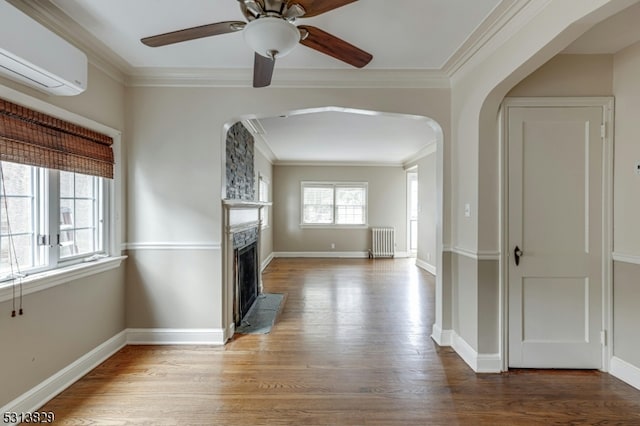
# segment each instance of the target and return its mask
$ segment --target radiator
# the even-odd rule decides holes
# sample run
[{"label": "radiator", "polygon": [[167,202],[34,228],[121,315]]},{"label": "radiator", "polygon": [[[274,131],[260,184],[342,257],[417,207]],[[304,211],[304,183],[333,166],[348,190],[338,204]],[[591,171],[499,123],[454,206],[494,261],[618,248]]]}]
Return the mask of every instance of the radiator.
[{"label": "radiator", "polygon": [[382,257],[386,256],[389,257],[394,257],[395,251],[395,229],[392,227],[377,227],[372,229],[372,248],[369,253],[369,258]]}]

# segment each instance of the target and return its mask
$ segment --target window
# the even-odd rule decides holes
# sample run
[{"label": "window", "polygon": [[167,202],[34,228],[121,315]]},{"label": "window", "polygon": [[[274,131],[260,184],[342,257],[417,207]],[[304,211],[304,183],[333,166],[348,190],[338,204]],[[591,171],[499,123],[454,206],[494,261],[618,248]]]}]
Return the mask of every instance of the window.
[{"label": "window", "polygon": [[92,255],[105,254],[105,241],[106,187],[104,178],[2,161],[0,165],[3,179],[0,188],[0,281],[10,279],[19,272],[26,275],[70,264],[81,262]]},{"label": "window", "polygon": [[347,225],[362,226],[367,224],[367,183],[336,183],[302,182],[302,225]]},{"label": "window", "polygon": [[[269,183],[263,175],[259,175],[258,184],[258,200],[261,202],[269,202]],[[269,215],[269,206],[263,206],[260,211],[260,219],[262,223],[262,227],[264,228],[268,227]]]}]

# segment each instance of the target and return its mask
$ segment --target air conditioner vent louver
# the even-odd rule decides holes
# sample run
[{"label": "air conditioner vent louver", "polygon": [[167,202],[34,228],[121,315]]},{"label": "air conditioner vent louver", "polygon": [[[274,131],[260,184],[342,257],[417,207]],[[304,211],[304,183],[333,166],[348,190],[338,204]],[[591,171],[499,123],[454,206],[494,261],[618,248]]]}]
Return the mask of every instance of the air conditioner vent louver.
[{"label": "air conditioner vent louver", "polygon": [[87,77],[87,59],[85,54],[5,1],[0,0],[0,75],[51,94],[68,96],[80,94],[86,89]]}]

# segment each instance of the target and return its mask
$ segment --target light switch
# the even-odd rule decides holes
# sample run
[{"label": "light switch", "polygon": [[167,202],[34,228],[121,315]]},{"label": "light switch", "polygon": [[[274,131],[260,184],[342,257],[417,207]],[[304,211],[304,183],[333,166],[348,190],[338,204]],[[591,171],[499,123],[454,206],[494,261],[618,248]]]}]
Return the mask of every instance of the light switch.
[{"label": "light switch", "polygon": [[635,168],[635,173],[638,175],[640,175],[640,162],[637,162]]},{"label": "light switch", "polygon": [[464,209],[464,213],[465,217],[470,217],[471,215],[471,211],[470,204],[468,203],[466,203]]}]

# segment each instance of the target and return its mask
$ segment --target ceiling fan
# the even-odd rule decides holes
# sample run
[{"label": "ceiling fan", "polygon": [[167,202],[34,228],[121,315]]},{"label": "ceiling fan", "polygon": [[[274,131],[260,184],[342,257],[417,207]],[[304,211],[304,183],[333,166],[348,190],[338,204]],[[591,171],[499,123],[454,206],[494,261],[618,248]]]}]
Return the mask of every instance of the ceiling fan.
[{"label": "ceiling fan", "polygon": [[361,69],[373,59],[372,55],[347,42],[316,27],[307,25],[295,25],[295,19],[313,17],[351,3],[358,0],[238,0],[241,10],[248,22],[238,21],[224,21],[170,32],[140,39],[142,43],[151,47],[158,47],[181,42],[223,34],[242,31],[246,42],[254,51],[254,64],[253,87],[270,86],[276,59],[287,55],[299,43]]}]

